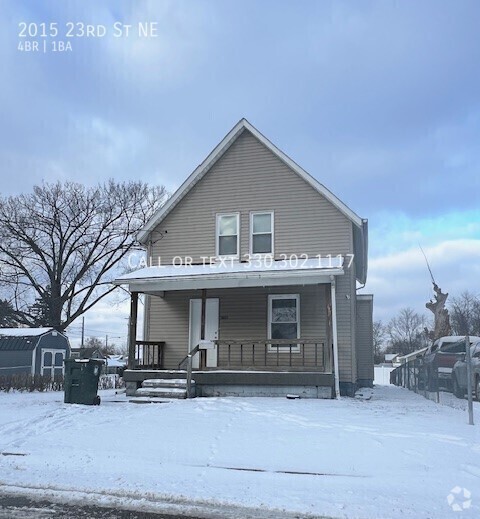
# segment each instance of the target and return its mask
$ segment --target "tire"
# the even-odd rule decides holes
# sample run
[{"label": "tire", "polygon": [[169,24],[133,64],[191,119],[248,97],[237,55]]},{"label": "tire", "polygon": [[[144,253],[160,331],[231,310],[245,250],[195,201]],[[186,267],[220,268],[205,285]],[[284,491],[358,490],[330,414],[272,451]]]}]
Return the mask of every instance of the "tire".
[{"label": "tire", "polygon": [[480,377],[478,374],[475,379],[475,392],[476,400],[480,402]]},{"label": "tire", "polygon": [[100,396],[97,395],[94,400],[94,405],[100,405],[101,401],[101,400]]},{"label": "tire", "polygon": [[459,385],[457,379],[455,375],[452,375],[452,379],[453,393],[457,398],[463,398],[464,396],[464,394]]}]

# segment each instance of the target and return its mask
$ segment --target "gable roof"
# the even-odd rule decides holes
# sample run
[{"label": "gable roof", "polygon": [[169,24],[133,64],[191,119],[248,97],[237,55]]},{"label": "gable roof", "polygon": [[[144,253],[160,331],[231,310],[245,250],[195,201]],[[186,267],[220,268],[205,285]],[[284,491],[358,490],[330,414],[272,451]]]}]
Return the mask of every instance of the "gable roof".
[{"label": "gable roof", "polygon": [[0,336],[0,351],[9,351],[16,350],[14,351],[23,350],[34,350],[38,342],[38,337],[34,336],[27,336],[23,337],[15,336]]},{"label": "gable roof", "polygon": [[84,359],[92,358],[103,359],[104,357],[99,347],[81,347],[77,348],[73,348],[71,349],[72,353],[78,353],[79,357],[79,358]]},{"label": "gable roof", "polygon": [[39,328],[0,328],[0,336],[21,337],[32,337],[39,336],[54,330],[54,328],[50,327],[41,327]]},{"label": "gable roof", "polygon": [[56,330],[52,327],[42,327],[40,328],[0,328],[0,351],[13,350],[33,350],[37,345],[41,337],[49,333],[53,332],[66,338],[64,334]]},{"label": "gable roof", "polygon": [[247,130],[263,144],[276,156],[309,184],[320,194],[330,202],[361,230],[367,220],[363,220],[321,183],[314,178],[279,149],[243,117],[196,169],[191,174],[177,190],[159,210],[151,217],[142,230],[137,234],[137,238],[140,243],[146,244],[150,233],[173,209],[231,146],[242,133]]}]

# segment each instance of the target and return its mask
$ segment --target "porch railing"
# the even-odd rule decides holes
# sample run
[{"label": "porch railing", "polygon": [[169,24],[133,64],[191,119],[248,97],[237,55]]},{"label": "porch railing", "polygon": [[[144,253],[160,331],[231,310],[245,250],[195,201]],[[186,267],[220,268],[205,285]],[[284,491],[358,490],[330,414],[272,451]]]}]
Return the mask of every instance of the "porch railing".
[{"label": "porch railing", "polygon": [[326,346],[325,339],[301,339],[289,339],[253,340],[249,339],[216,340],[218,356],[218,367],[233,369],[279,369],[302,370],[309,369],[317,371],[332,372],[332,356],[330,350]]},{"label": "porch railing", "polygon": [[181,361],[178,366],[179,369],[186,367],[186,386],[187,398],[192,398],[192,371],[193,367],[192,362],[193,356],[199,352],[199,345],[198,345],[190,351]]},{"label": "porch railing", "polygon": [[161,341],[135,341],[135,369],[163,369],[164,365],[164,354],[165,342]]}]

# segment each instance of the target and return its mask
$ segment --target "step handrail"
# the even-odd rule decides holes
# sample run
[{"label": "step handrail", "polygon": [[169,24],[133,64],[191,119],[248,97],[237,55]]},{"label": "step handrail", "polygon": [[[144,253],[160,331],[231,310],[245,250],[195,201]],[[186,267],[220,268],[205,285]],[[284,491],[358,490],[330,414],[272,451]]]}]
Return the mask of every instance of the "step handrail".
[{"label": "step handrail", "polygon": [[186,386],[187,398],[191,398],[192,373],[193,356],[200,351],[199,345],[197,345],[182,359],[178,365],[179,370],[180,368],[181,370],[183,365],[186,361],[187,365],[186,370],[187,374],[186,381]]}]

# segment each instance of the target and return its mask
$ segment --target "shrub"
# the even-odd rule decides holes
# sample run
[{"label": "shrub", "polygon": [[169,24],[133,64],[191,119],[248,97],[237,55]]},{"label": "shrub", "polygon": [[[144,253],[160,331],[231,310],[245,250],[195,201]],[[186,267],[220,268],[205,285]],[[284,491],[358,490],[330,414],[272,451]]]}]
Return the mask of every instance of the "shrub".
[{"label": "shrub", "polygon": [[10,390],[23,391],[27,391],[31,392],[36,391],[63,391],[64,387],[64,381],[63,376],[55,375],[53,379],[50,375],[33,375],[25,373],[18,373],[20,374],[0,375],[0,391],[9,392]]}]

